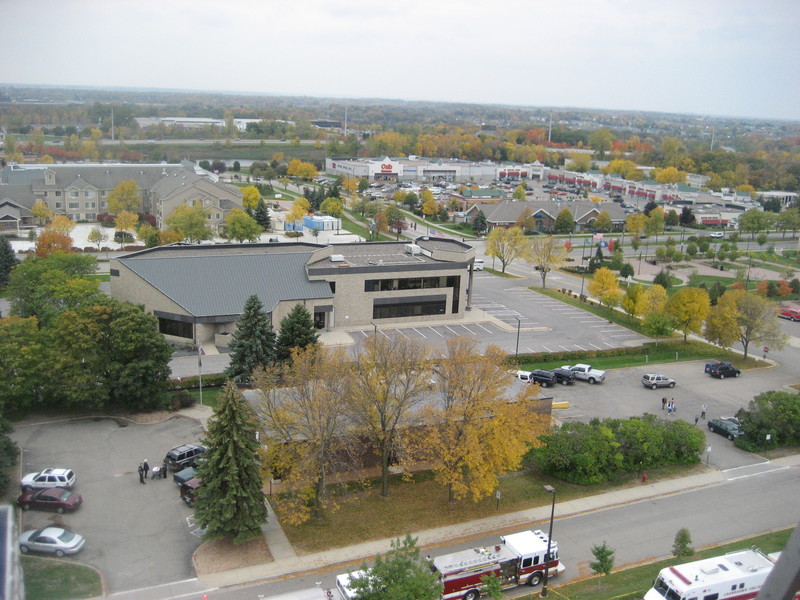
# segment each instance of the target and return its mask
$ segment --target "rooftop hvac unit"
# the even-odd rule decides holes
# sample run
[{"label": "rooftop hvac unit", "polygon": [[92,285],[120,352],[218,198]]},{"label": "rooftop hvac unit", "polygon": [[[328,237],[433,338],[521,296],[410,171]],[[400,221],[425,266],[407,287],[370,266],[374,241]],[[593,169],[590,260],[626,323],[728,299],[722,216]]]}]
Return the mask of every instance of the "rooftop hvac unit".
[{"label": "rooftop hvac unit", "polygon": [[341,254],[334,254],[330,256],[330,261],[333,262],[343,262],[345,257]]},{"label": "rooftop hvac unit", "polygon": [[415,255],[419,255],[421,252],[421,248],[419,245],[413,244],[406,244],[404,247],[407,254]]}]

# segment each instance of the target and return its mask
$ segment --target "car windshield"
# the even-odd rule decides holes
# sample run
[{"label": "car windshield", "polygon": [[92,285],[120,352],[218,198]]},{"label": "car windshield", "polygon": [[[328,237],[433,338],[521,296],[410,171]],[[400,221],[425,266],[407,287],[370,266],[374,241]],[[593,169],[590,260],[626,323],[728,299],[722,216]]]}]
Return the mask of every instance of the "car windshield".
[{"label": "car windshield", "polygon": [[71,496],[71,492],[67,490],[63,490],[59,497],[60,500],[66,500]]},{"label": "car windshield", "polygon": [[58,538],[61,542],[65,543],[69,542],[75,538],[75,534],[73,532],[67,531],[65,530]]},{"label": "car windshield", "polygon": [[655,582],[653,588],[668,600],[680,600],[680,594],[674,590],[669,587],[663,579],[660,576]]}]

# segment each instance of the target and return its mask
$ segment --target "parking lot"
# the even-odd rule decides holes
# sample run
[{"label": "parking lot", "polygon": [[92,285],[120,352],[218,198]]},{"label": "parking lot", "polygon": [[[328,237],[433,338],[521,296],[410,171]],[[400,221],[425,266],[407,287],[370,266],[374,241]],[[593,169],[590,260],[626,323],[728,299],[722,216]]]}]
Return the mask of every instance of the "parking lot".
[{"label": "parking lot", "polygon": [[176,416],[160,423],[142,425],[107,418],[97,419],[88,418],[31,424],[23,422],[16,425],[12,436],[22,450],[22,474],[38,471],[48,467],[65,467],[73,469],[77,476],[75,491],[83,496],[84,503],[75,513],[61,515],[33,510],[23,513],[22,531],[60,523],[86,537],[86,547],[78,554],[64,559],[92,565],[103,572],[109,592],[135,589],[194,577],[190,557],[201,541],[189,520],[194,512],[181,501],[178,489],[171,479],[148,480],[144,486],[138,482],[137,465],[146,458],[152,467],[160,464],[167,451],[179,444],[199,441],[202,433],[199,423],[191,419]]}]

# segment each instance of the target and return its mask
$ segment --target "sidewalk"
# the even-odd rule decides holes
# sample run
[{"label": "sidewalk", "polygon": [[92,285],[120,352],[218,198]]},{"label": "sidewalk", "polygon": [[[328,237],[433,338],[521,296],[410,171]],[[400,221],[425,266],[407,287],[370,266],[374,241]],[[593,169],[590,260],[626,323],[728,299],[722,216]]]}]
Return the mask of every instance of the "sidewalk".
[{"label": "sidewalk", "polygon": [[[302,556],[295,555],[293,550],[287,553],[282,540],[274,539],[277,544],[273,547],[272,532],[268,531],[266,537],[275,559],[272,563],[201,576],[198,580],[206,587],[219,588],[256,581],[261,581],[308,574],[316,570],[338,565],[345,571],[390,550],[392,539],[388,538]],[[566,502],[556,502],[557,519],[588,512],[597,511],[663,496],[676,494],[724,482],[727,477],[723,471],[710,471],[682,478],[670,479],[628,488]],[[413,533],[420,547],[451,544],[465,539],[497,533],[498,535],[543,524],[549,519],[550,506],[536,508]],[[769,464],[783,467],[800,467],[800,454],[774,460]]]}]

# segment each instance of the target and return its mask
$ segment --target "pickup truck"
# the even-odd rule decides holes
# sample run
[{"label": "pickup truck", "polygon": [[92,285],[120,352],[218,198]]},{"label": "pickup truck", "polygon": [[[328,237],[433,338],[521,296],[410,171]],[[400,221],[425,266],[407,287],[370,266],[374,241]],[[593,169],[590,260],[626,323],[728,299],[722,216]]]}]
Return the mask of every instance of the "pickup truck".
[{"label": "pickup truck", "polygon": [[605,371],[594,369],[591,365],[585,364],[578,364],[570,366],[566,365],[561,367],[563,369],[567,369],[573,372],[577,379],[586,381],[591,384],[600,383],[604,381],[605,377]]}]

